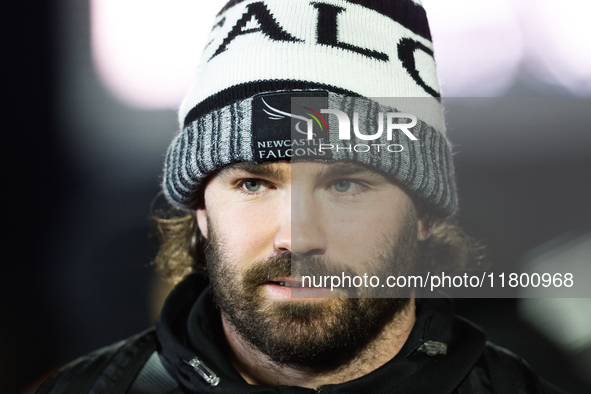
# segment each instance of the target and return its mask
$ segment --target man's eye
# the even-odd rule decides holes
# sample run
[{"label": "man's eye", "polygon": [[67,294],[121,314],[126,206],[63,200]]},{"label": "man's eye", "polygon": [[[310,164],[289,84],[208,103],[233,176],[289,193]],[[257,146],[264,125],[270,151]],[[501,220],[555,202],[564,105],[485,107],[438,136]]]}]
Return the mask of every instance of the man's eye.
[{"label": "man's eye", "polygon": [[262,184],[260,181],[254,180],[248,180],[243,183],[243,188],[251,192],[256,192],[260,190],[262,186]]},{"label": "man's eye", "polygon": [[336,182],[335,181],[334,186],[335,190],[341,193],[343,193],[348,191],[351,189],[352,183],[353,182],[345,180],[341,180]]}]

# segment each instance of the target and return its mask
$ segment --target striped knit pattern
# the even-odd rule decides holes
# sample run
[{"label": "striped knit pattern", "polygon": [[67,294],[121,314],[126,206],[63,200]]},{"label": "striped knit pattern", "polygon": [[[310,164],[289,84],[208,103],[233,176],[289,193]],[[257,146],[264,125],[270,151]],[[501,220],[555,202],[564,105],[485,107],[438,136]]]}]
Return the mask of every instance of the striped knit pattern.
[{"label": "striped knit pattern", "polygon": [[203,178],[215,170],[232,163],[247,161],[254,161],[252,135],[251,129],[252,97],[213,111],[189,124],[184,128],[183,132],[176,136],[169,148],[165,163],[163,189],[168,200],[178,207],[187,209],[194,208],[198,198],[198,192]]},{"label": "striped knit pattern", "polygon": [[[436,214],[443,217],[454,213],[457,203],[451,149],[450,144],[443,133],[420,119],[417,125],[411,130],[417,141],[410,140],[402,132],[394,132],[391,140],[387,141],[385,128],[381,138],[374,141],[363,141],[351,133],[351,141],[340,141],[337,133],[330,133],[331,144],[344,146],[364,144],[402,145],[402,152],[396,153],[385,151],[384,146],[379,152],[375,149],[365,152],[358,152],[341,149],[339,151],[333,150],[332,160],[350,160],[364,163],[392,176],[422,201],[429,205]],[[381,111],[384,115],[388,112],[410,112],[398,108],[386,107],[371,99],[329,95],[329,105],[331,109],[338,109],[346,113],[352,121],[354,112],[358,112],[360,132],[364,134],[374,133],[377,128],[377,115]],[[427,99],[415,98],[401,101],[412,101],[419,106],[431,108],[424,111],[439,112],[440,108],[431,106]],[[329,116],[328,125],[330,130],[338,130],[336,117]]]},{"label": "striped knit pattern", "polygon": [[[195,208],[203,179],[212,172],[233,163],[254,160],[254,152],[251,119],[252,97],[213,111],[187,125],[182,133],[177,136],[169,148],[166,160],[164,190],[168,199],[179,207],[188,209]],[[393,139],[387,142],[385,130],[381,139],[373,141],[364,141],[355,137],[354,132],[350,141],[339,141],[338,136],[338,120],[330,115],[327,119],[331,131],[329,143],[343,147],[359,144],[401,145],[405,148],[399,153],[387,152],[384,147],[379,153],[375,150],[366,153],[343,149],[333,150],[332,161],[349,160],[364,163],[392,176],[432,209],[439,216],[448,216],[454,212],[457,203],[450,146],[443,133],[421,120],[411,131],[419,139],[413,142],[401,133],[393,133]],[[359,114],[359,131],[367,135],[377,128],[377,113],[400,112],[397,108],[386,107],[371,99],[349,97],[329,92],[329,108],[342,110],[352,119],[355,112]],[[292,139],[291,130],[285,130],[286,139]],[[425,99],[412,99],[421,104]]]}]

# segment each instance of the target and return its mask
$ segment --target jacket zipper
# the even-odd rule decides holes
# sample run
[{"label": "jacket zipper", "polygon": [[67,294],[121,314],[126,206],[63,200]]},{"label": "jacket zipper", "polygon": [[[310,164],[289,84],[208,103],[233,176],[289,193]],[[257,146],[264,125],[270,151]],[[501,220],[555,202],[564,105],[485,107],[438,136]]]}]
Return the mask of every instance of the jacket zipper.
[{"label": "jacket zipper", "polygon": [[220,383],[220,378],[208,367],[197,357],[195,357],[189,361],[183,360],[186,364],[191,366],[204,380],[212,386],[216,386]]}]

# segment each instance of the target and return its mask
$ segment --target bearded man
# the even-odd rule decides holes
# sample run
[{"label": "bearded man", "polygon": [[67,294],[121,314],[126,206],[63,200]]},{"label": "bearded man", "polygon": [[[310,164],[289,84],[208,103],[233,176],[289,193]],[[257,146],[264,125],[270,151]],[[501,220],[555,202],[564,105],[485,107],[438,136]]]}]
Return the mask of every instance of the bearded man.
[{"label": "bearded man", "polygon": [[457,205],[450,145],[446,138],[431,39],[425,12],[418,0],[373,1],[367,0],[232,0],[219,12],[193,86],[180,108],[181,131],[169,147],[164,170],[163,191],[180,216],[157,218],[164,241],[155,262],[163,274],[179,283],[169,296],[155,328],[84,357],[64,367],[46,381],[38,393],[549,393],[553,391],[518,357],[487,342],[484,333],[467,321],[453,316],[451,301],[445,298],[421,298],[421,286],[390,285],[389,278],[417,278],[422,275],[452,274],[480,268],[479,247],[452,221]]}]

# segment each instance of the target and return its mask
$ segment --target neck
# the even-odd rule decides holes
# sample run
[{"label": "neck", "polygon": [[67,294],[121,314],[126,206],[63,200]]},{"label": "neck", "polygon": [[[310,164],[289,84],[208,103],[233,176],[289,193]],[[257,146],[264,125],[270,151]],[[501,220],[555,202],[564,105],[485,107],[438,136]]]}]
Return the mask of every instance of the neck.
[{"label": "neck", "polygon": [[296,386],[313,389],[329,384],[337,384],[356,379],[377,369],[393,358],[400,350],[406,341],[415,322],[415,301],[413,298],[406,308],[399,313],[391,322],[386,325],[379,335],[357,354],[354,359],[334,371],[326,372],[317,372],[302,370],[302,368],[288,365],[279,365],[275,363],[266,355],[254,347],[238,334],[232,325],[222,313],[222,321],[225,335],[232,352],[232,364],[248,384],[256,385],[283,385]]}]

